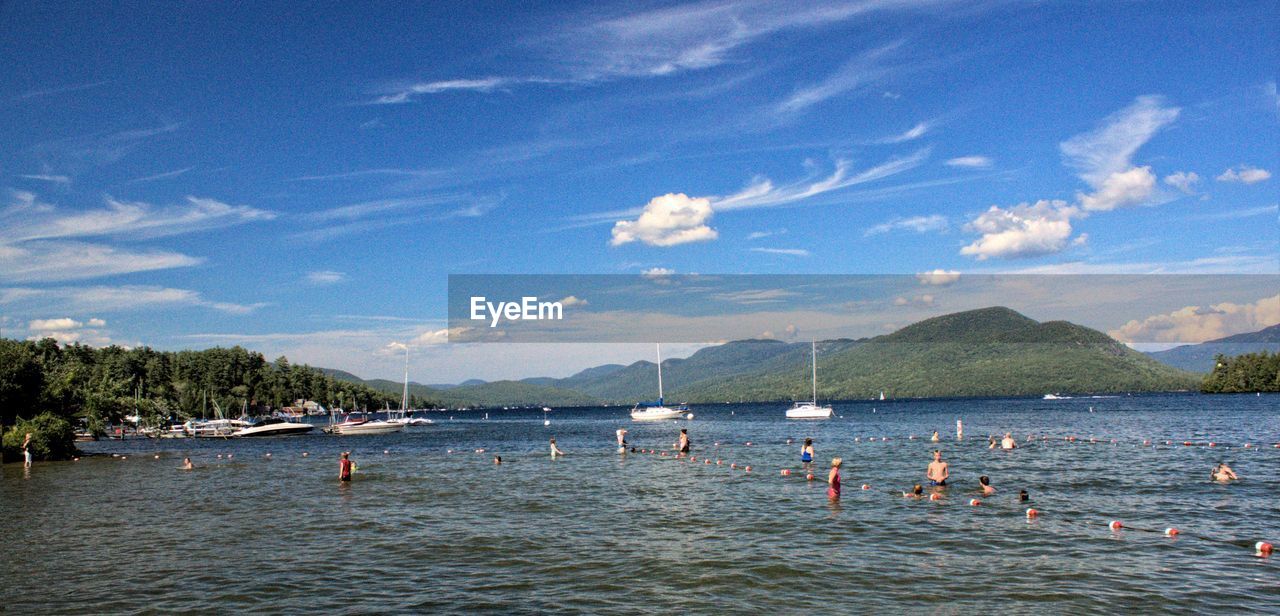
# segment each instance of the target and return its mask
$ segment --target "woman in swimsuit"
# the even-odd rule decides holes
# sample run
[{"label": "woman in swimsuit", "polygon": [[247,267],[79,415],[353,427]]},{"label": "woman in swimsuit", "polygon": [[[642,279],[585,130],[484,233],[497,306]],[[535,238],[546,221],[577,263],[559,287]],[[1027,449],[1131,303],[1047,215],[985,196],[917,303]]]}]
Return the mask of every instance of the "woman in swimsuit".
[{"label": "woman in swimsuit", "polygon": [[839,499],[841,490],[841,479],[839,471],[842,464],[842,458],[836,457],[831,460],[831,469],[828,478],[828,483],[829,487],[827,492],[829,499]]},{"label": "woman in swimsuit", "polygon": [[690,451],[690,440],[687,433],[687,429],[681,429],[678,445],[678,450],[680,454],[688,454]]},{"label": "woman in swimsuit", "polygon": [[562,450],[558,448],[555,438],[550,438],[550,451],[552,460],[564,455],[566,454]]},{"label": "woman in swimsuit", "polygon": [[801,460],[803,464],[808,465],[812,463],[814,459],[814,450],[812,438],[806,438],[801,450]]}]

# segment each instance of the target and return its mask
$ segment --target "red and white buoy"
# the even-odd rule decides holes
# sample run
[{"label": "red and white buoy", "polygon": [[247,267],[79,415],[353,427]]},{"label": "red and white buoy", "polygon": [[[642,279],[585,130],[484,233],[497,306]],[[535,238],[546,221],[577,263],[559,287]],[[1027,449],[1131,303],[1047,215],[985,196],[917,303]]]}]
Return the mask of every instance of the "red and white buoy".
[{"label": "red and white buoy", "polygon": [[748,465],[749,466],[745,466],[744,471],[748,473],[750,473],[752,467]]},{"label": "red and white buoy", "polygon": [[815,480],[815,475],[812,473],[808,473],[806,476],[806,480],[811,481]]},{"label": "red and white buoy", "polygon": [[872,487],[868,484],[862,484],[861,487],[862,490],[870,490],[871,488]]},{"label": "red and white buoy", "polygon": [[929,500],[932,501],[936,501],[941,500],[941,496],[935,493],[930,495]]},{"label": "red and white buoy", "polygon": [[1108,527],[1114,531],[1119,530],[1124,528],[1123,523],[1117,520],[1114,520],[1109,523]]},{"label": "red and white buoy", "polygon": [[1026,516],[1029,520],[1038,517],[1039,513],[1036,509],[1032,508],[1028,508],[1026,511]]},{"label": "red and white buoy", "polygon": [[1164,530],[1164,535],[1168,537],[1175,537],[1181,533],[1177,528],[1171,527]]},{"label": "red and white buoy", "polygon": [[737,467],[736,463],[731,463],[731,469],[736,469]]},{"label": "red and white buoy", "polygon": [[788,469],[782,469],[781,471],[781,475],[784,476],[789,476],[792,472]]},{"label": "red and white buoy", "polygon": [[1267,557],[1271,555],[1273,550],[1273,544],[1264,541],[1260,541],[1255,544],[1256,555],[1260,557]]},{"label": "red and white buoy", "polygon": [[975,498],[976,499],[971,499],[969,502],[970,506],[977,506],[981,505],[981,501],[980,500]]}]

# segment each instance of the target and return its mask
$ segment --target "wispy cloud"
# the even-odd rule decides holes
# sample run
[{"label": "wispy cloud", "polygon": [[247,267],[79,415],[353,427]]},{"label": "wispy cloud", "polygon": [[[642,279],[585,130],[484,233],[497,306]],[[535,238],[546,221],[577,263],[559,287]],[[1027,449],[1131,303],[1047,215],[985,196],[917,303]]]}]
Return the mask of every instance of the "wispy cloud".
[{"label": "wispy cloud", "polygon": [[989,168],[993,164],[991,159],[985,156],[974,155],[951,158],[945,162],[946,166],[965,168]]},{"label": "wispy cloud", "polygon": [[810,251],[805,249],[791,248],[779,248],[754,247],[749,249],[749,251],[768,254],[792,256],[805,257],[811,256]]},{"label": "wispy cloud", "polygon": [[851,161],[843,159],[836,161],[835,170],[830,176],[818,180],[809,179],[782,186],[774,186],[768,178],[758,178],[738,193],[713,200],[712,205],[717,212],[751,208],[772,207],[789,204],[827,193],[878,180],[913,169],[925,161],[930,153],[929,148],[924,148],[906,156],[893,157],[883,163],[854,173]]},{"label": "wispy cloud", "polygon": [[246,315],[270,304],[264,303],[243,304],[210,300],[194,290],[147,285],[125,285],[121,286],[92,286],[56,287],[36,289],[18,287],[0,290],[0,305],[19,305],[28,310],[40,311],[52,308],[73,312],[110,312],[167,309],[203,308],[234,315]]},{"label": "wispy cloud", "polygon": [[547,82],[548,80],[528,78],[490,77],[467,79],[451,79],[407,84],[391,87],[370,102],[374,104],[400,104],[412,102],[419,96],[453,92],[486,92],[523,83],[538,82]]},{"label": "wispy cloud", "polygon": [[1205,213],[1187,217],[1191,220],[1228,220],[1248,218],[1269,215],[1275,218],[1280,212],[1280,205],[1272,204],[1273,205]]},{"label": "wispy cloud", "polygon": [[62,184],[69,184],[71,180],[70,176],[62,175],[38,174],[26,174],[17,176],[26,179]]},{"label": "wispy cloud", "polygon": [[27,101],[33,99],[85,90],[98,87],[109,83],[109,81],[97,81],[77,84],[72,84],[39,89],[30,90],[14,97],[8,99],[8,103],[13,104]]},{"label": "wispy cloud", "polygon": [[918,139],[926,135],[931,128],[931,124],[927,122],[920,122],[904,132],[879,139],[874,143],[883,144],[895,144],[902,143]]},{"label": "wispy cloud", "polygon": [[864,233],[864,237],[888,233],[895,230],[904,230],[917,233],[944,232],[949,228],[949,220],[945,216],[936,214],[925,216],[899,217],[869,228]]},{"label": "wispy cloud", "polygon": [[122,185],[127,185],[155,181],[179,176],[194,170],[195,166],[190,166],[184,168],[142,177],[136,178],[123,182]]},{"label": "wispy cloud", "polygon": [[749,233],[746,237],[747,240],[756,240],[779,235],[783,235],[787,233],[787,229],[783,228],[777,230],[757,231]]},{"label": "wispy cloud", "polygon": [[0,244],[0,281],[13,282],[37,282],[78,280],[123,274],[193,266],[202,263],[204,259],[169,251],[159,250],[133,250],[80,242],[56,242],[36,241],[12,245]]},{"label": "wispy cloud", "polygon": [[321,286],[331,285],[343,282],[347,279],[346,273],[329,270],[324,270],[322,271],[313,271],[306,274],[305,280],[311,284]]},{"label": "wispy cloud", "polygon": [[0,236],[0,243],[80,237],[124,236],[149,238],[175,235],[276,218],[275,213],[246,206],[231,205],[212,199],[189,196],[184,204],[158,207],[144,202],[126,202],[107,197],[105,208],[68,212],[38,201],[33,193],[15,193],[13,203],[0,211],[0,224],[4,224]]},{"label": "wispy cloud", "polygon": [[848,61],[839,69],[821,82],[798,89],[777,105],[776,111],[783,113],[794,113],[830,99],[870,85],[891,72],[891,68],[885,60],[904,45],[904,41],[900,40],[865,51]]}]

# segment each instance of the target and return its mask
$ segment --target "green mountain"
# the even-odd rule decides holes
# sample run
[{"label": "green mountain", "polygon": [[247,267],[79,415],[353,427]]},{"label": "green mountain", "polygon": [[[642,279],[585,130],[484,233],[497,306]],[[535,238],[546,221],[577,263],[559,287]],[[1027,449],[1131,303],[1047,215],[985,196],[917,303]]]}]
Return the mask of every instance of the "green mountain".
[{"label": "green mountain", "polygon": [[1256,332],[1245,333],[1191,345],[1184,345],[1163,351],[1148,353],[1148,356],[1168,365],[1193,372],[1208,373],[1213,371],[1215,357],[1220,354],[1231,357],[1264,351],[1280,352],[1280,323]]},{"label": "green mountain", "polygon": [[[873,339],[818,341],[818,396],[824,400],[877,398],[881,391],[894,398],[1159,391],[1199,389],[1201,377],[1160,363],[1094,330],[1064,321],[1038,322],[1003,306],[938,316]],[[701,349],[688,358],[664,360],[663,375],[667,400],[699,403],[807,399],[810,395],[810,343],[786,343],[770,340],[742,340]],[[445,406],[589,405],[604,402],[628,404],[657,397],[657,371],[654,362],[639,361],[627,366],[612,364],[590,368],[567,378],[535,378],[518,381],[479,382],[442,389],[411,383],[410,395]],[[403,385],[392,380],[360,381],[379,391],[398,393]]]}]

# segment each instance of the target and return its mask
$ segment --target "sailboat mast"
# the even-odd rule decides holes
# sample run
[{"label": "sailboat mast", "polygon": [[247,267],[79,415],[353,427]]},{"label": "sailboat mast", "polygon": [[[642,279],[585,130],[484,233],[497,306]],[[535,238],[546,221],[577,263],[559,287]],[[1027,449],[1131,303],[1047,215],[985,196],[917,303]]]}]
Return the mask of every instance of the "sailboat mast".
[{"label": "sailboat mast", "polygon": [[661,365],[662,363],[660,346],[660,342],[656,344],[657,350],[658,383],[659,387],[659,405],[662,405],[664,396],[663,394],[662,371]]},{"label": "sailboat mast", "polygon": [[401,410],[403,411],[407,410],[408,383],[409,367],[409,350],[406,344],[405,349],[405,371]]},{"label": "sailboat mast", "polygon": [[811,340],[812,364],[812,376],[813,398],[813,402],[815,406],[817,405],[816,386],[816,340]]}]

